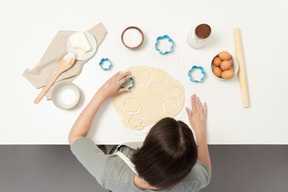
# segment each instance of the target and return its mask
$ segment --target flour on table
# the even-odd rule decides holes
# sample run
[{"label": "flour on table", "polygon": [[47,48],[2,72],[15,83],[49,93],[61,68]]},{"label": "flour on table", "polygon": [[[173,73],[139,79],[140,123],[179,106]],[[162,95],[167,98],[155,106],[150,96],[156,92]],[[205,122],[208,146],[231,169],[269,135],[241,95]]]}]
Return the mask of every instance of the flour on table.
[{"label": "flour on table", "polygon": [[125,71],[130,71],[134,80],[135,86],[131,88],[129,92],[122,93],[113,97],[113,104],[116,111],[122,118],[122,123],[127,126],[133,129],[143,129],[147,125],[155,123],[161,119],[165,117],[172,117],[179,113],[183,107],[184,103],[184,89],[182,85],[176,80],[171,77],[168,73],[160,69],[144,66],[138,66],[126,69]]}]

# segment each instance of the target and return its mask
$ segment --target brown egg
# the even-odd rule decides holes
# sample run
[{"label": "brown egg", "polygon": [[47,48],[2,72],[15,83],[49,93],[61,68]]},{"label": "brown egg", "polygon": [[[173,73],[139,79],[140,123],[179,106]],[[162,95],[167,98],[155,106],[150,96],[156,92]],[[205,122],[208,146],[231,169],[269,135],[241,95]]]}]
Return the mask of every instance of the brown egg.
[{"label": "brown egg", "polygon": [[219,53],[219,55],[220,59],[225,60],[229,60],[231,57],[230,53],[227,52],[227,51],[223,51]]},{"label": "brown egg", "polygon": [[234,74],[235,73],[231,70],[226,70],[222,72],[222,78],[226,79],[230,79],[233,78]]},{"label": "brown egg", "polygon": [[232,71],[234,74],[234,68],[232,67],[229,69],[225,71]]},{"label": "brown egg", "polygon": [[229,60],[227,60],[229,61],[225,60],[223,61],[222,61],[221,65],[220,65],[222,70],[224,70],[222,71],[226,70],[230,69],[232,65]]},{"label": "brown egg", "polygon": [[221,71],[220,67],[214,67],[213,69],[213,73],[218,77],[220,78],[222,73],[222,69]]},{"label": "brown egg", "polygon": [[213,61],[213,64],[218,67],[219,67],[222,61],[219,57],[215,57]]}]

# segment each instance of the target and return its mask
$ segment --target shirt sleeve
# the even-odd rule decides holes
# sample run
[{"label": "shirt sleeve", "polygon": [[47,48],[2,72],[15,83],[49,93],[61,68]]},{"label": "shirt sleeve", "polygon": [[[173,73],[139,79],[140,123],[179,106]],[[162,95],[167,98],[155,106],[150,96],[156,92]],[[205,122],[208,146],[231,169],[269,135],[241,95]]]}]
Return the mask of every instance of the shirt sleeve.
[{"label": "shirt sleeve", "polygon": [[197,166],[196,164],[197,168],[196,167],[197,171],[197,177],[200,182],[200,185],[198,186],[196,191],[198,191],[203,188],[204,188],[209,184],[211,177],[211,171],[210,169],[206,164],[199,160],[197,160]]},{"label": "shirt sleeve", "polygon": [[103,185],[103,177],[107,159],[106,155],[97,147],[95,143],[88,138],[84,137],[82,137],[73,142],[71,149],[72,153],[75,155],[78,160],[87,170],[92,176],[94,176],[100,185]]}]

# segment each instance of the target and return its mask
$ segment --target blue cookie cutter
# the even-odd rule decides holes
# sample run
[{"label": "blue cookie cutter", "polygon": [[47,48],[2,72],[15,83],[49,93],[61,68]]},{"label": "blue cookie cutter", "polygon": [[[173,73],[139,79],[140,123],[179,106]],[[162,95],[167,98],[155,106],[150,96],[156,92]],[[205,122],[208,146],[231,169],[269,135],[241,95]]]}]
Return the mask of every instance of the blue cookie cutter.
[{"label": "blue cookie cutter", "polygon": [[[128,89],[132,89],[130,88],[134,87],[134,81],[133,77],[128,78],[131,80],[131,86],[128,87]],[[126,88],[123,86],[119,87],[122,88]]]},{"label": "blue cookie cutter", "polygon": [[[99,63],[100,67],[104,70],[109,70],[111,68],[112,64],[112,62],[107,58],[102,58],[100,62]],[[103,64],[106,62],[109,62],[109,66],[105,68],[104,66],[103,68]]]},{"label": "blue cookie cutter", "polygon": [[[174,44],[174,41],[167,35],[163,35],[165,36],[159,36],[156,40],[155,48],[157,52],[158,51],[161,55],[169,54],[168,53],[172,52]],[[164,39],[168,39],[168,40],[171,44],[170,50],[163,52],[162,53],[158,47],[158,41],[162,40]]]},{"label": "blue cookie cutter", "polygon": [[[202,82],[206,75],[205,71],[204,71],[203,67],[199,66],[191,66],[193,67],[189,70],[188,75],[190,79],[190,81],[195,82]],[[202,76],[199,80],[195,79],[193,79],[191,73],[195,70],[201,70]]]}]

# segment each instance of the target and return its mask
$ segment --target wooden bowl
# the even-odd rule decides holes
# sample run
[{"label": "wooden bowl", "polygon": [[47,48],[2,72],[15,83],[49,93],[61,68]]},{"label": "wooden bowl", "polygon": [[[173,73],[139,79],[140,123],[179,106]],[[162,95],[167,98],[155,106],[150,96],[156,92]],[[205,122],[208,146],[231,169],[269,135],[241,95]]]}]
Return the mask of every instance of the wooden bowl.
[{"label": "wooden bowl", "polygon": [[[123,31],[121,36],[121,40],[125,47],[129,48],[130,49],[136,49],[140,47],[143,43],[144,39],[144,35],[143,31],[139,28],[135,26],[130,26],[128,27]],[[142,37],[141,43],[134,47],[129,46],[126,44],[125,43],[123,38],[126,31],[130,29],[135,29],[139,31],[141,33]]]}]

